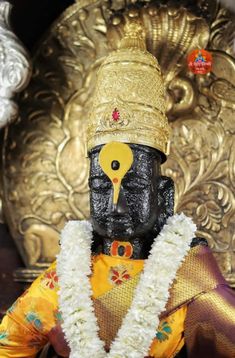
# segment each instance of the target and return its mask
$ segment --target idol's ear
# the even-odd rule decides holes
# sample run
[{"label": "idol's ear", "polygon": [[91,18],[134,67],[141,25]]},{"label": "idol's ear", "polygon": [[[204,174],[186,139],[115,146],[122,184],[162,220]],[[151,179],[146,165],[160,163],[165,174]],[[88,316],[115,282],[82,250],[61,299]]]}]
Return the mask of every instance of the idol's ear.
[{"label": "idol's ear", "polygon": [[174,184],[173,180],[169,177],[165,176],[158,176],[157,179],[157,195],[158,217],[158,230],[160,231],[164,225],[168,217],[173,215],[174,213]]}]

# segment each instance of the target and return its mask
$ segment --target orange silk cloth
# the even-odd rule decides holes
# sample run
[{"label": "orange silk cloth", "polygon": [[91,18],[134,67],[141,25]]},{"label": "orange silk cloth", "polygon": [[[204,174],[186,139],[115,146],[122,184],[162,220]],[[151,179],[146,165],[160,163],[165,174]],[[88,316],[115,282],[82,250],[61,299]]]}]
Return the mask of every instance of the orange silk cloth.
[{"label": "orange silk cloth", "polygon": [[[11,357],[34,358],[48,341],[48,334],[52,328],[56,326],[61,319],[61,315],[58,308],[58,279],[56,275],[56,263],[53,263],[48,270],[35,280],[28,290],[18,299],[8,311],[0,326],[0,358]],[[144,262],[143,260],[120,259],[101,254],[93,258],[91,282],[93,293],[93,299],[98,299],[112,290],[132,279],[142,271]],[[183,333],[187,307],[183,306],[168,316],[161,320],[159,325],[156,329],[156,334],[149,351],[149,356],[162,358],[165,357],[169,358],[174,356],[183,347],[184,343]]]},{"label": "orange silk cloth", "polygon": [[[91,282],[93,293],[93,298],[98,299],[117,287],[126,283],[137,275],[143,270],[144,260],[135,260],[112,257],[101,254],[93,258],[93,274],[91,278]],[[184,329],[184,325],[187,309],[186,304],[170,315],[162,319],[158,327],[156,327],[156,334],[149,351],[149,356],[159,358],[168,358],[173,357],[180,351],[184,344],[184,339],[183,335]]]}]

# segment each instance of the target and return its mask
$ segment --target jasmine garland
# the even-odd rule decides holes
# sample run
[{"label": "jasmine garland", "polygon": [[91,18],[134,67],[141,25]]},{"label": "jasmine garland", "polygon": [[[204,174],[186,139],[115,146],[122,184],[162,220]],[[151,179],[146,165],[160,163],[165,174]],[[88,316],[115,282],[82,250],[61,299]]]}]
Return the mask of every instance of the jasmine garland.
[{"label": "jasmine garland", "polygon": [[132,304],[114,341],[111,346],[109,354],[104,351],[104,344],[98,336],[99,329],[91,300],[92,292],[89,277],[91,273],[91,258],[92,228],[88,221],[72,221],[67,224],[62,232],[61,239],[61,251],[57,259],[57,271],[60,286],[59,297],[59,304],[63,319],[62,328],[71,351],[70,358],[89,358],[93,356],[100,358],[142,358],[147,355],[159,323],[160,314],[164,311],[169,297],[169,290],[178,270],[188,251],[193,237],[195,236],[196,226],[191,219],[182,214],[170,217],[160,233],[155,239],[148,258],[145,262],[143,271],[136,289]]}]

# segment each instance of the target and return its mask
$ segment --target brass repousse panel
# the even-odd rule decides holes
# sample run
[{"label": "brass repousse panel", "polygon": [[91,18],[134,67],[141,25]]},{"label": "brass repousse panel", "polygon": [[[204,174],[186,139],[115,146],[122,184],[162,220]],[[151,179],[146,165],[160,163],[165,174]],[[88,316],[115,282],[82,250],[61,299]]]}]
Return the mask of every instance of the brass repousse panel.
[{"label": "brass repousse panel", "polygon": [[[68,219],[81,219],[89,216],[87,179],[88,175],[88,161],[84,158],[86,121],[93,91],[96,73],[102,59],[112,48],[116,48],[123,32],[123,25],[135,17],[141,20],[145,30],[148,50],[158,58],[166,82],[168,115],[172,129],[171,153],[163,169],[164,174],[169,175],[174,179],[176,188],[176,211],[183,211],[194,219],[198,226],[198,234],[208,240],[225,276],[231,284],[235,286],[235,238],[234,234],[235,204],[234,194],[235,180],[235,127],[232,113],[235,108],[235,64],[233,56],[234,18],[228,11],[216,5],[214,1],[199,1],[192,7],[181,6],[179,1],[172,1],[163,5],[159,2],[142,2],[137,6],[130,1],[111,1],[79,1],[66,10],[41,43],[34,57],[34,71],[31,83],[19,100],[21,114],[17,122],[5,132],[3,156],[4,213],[13,236],[28,267],[46,266],[52,261],[58,249],[58,233]],[[194,75],[187,70],[186,55],[194,48],[209,48],[213,56],[213,71],[207,75]]]},{"label": "brass repousse panel", "polygon": [[20,117],[5,133],[3,156],[4,213],[6,217],[8,225],[27,266],[36,267],[43,267],[49,264],[54,259],[59,248],[58,244],[59,232],[67,220],[76,219],[81,219],[89,217],[88,176],[88,160],[85,156],[85,134],[86,118],[94,83],[95,74],[100,62],[100,58],[107,53],[106,36],[105,38],[106,27],[104,18],[105,6],[89,3],[84,9],[81,4],[69,8],[51,29],[46,37],[41,43],[33,59],[34,66],[32,79],[28,88],[19,99]]}]

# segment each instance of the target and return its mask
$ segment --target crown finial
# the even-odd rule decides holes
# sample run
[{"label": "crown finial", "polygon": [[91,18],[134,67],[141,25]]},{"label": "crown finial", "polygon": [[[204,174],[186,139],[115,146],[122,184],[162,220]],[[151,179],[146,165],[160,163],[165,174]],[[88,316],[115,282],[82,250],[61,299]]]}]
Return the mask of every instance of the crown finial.
[{"label": "crown finial", "polygon": [[129,49],[133,48],[138,49],[145,51],[146,50],[145,35],[143,28],[143,27],[140,22],[136,20],[132,20],[124,26],[124,35],[120,42],[119,47],[119,49]]}]

